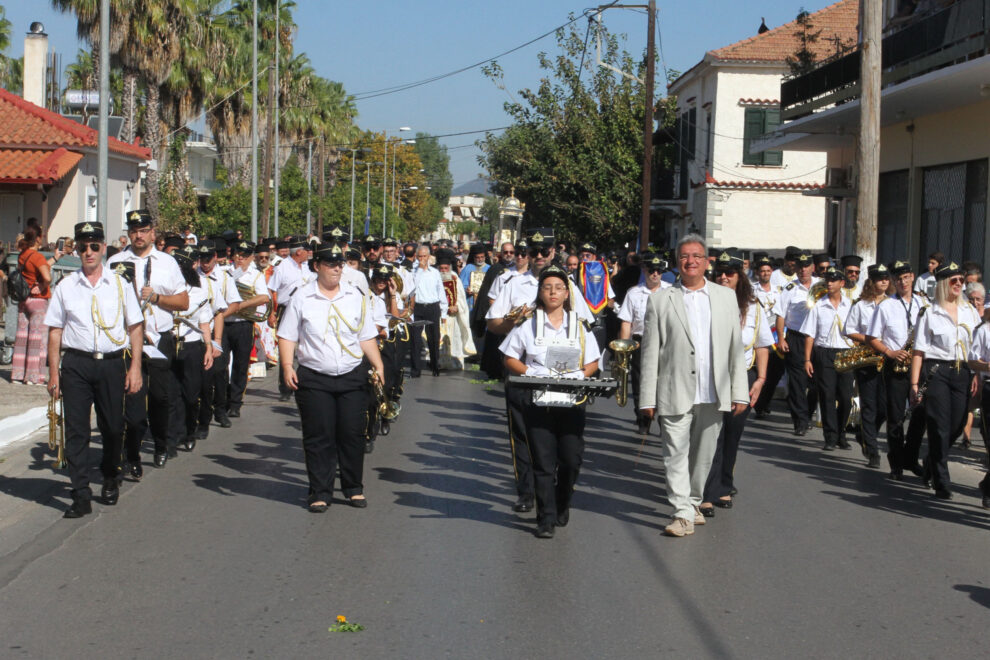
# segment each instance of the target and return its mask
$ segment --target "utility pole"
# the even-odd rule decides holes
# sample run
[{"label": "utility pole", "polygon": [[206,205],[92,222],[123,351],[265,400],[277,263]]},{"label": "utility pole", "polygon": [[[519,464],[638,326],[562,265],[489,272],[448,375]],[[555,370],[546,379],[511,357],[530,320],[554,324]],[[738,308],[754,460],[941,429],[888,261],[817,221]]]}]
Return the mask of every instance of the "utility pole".
[{"label": "utility pole", "polygon": [[251,186],[251,234],[252,242],[258,242],[258,206],[257,202],[258,170],[258,113],[257,109],[258,103],[258,72],[257,68],[258,56],[258,0],[253,0],[253,31],[252,50],[253,54],[252,67],[253,74],[252,83],[252,107],[251,130],[252,147],[251,158],[252,173]]},{"label": "utility pole", "polygon": [[355,179],[356,159],[355,155],[357,150],[352,148],[351,150],[352,156],[352,174],[351,187],[350,210],[350,235],[353,236],[354,213],[355,197]]},{"label": "utility pole", "polygon": [[648,15],[648,29],[645,92],[644,124],[643,129],[643,150],[642,206],[639,236],[637,249],[641,250],[647,246],[649,242],[653,147],[654,85],[655,33],[656,0],[649,0]]},{"label": "utility pole", "polygon": [[[109,69],[110,0],[100,0],[99,37],[100,42],[99,51],[99,81],[100,87],[98,117],[98,145],[97,220],[102,223],[109,236],[107,201],[108,203],[108,136],[109,98],[110,94]],[[45,218],[46,229],[50,219]]]},{"label": "utility pole", "polygon": [[280,0],[275,0],[275,114],[274,165],[274,222],[275,234],[279,236],[279,203],[280,169],[279,143],[280,137],[279,123],[280,117],[280,23]]},{"label": "utility pole", "polygon": [[308,144],[307,177],[307,235],[311,233],[311,202],[312,180],[312,141],[310,140]]},{"label": "utility pole", "polygon": [[880,142],[880,121],[882,0],[865,0],[860,3],[860,24],[862,28],[860,82],[861,86],[860,125],[858,144],[858,168],[855,249],[856,254],[864,259],[864,263],[874,263],[876,255]]}]

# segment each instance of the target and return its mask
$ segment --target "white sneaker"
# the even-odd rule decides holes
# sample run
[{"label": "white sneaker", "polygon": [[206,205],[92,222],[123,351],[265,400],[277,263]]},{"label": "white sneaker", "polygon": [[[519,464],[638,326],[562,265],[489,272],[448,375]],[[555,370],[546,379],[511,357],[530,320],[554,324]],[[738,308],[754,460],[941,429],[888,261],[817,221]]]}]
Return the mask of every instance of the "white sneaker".
[{"label": "white sneaker", "polygon": [[694,532],[694,523],[679,517],[675,517],[670,524],[665,527],[664,531],[668,536],[681,537],[693,534]]},{"label": "white sneaker", "polygon": [[706,525],[706,520],[699,507],[695,506],[695,510],[694,525]]}]

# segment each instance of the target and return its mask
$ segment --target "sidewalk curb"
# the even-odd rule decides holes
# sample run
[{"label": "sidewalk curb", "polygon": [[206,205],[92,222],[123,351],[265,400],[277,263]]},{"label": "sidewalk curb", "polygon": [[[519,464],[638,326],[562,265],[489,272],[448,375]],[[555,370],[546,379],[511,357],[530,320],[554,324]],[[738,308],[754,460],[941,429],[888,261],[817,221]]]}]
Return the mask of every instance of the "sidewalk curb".
[{"label": "sidewalk curb", "polygon": [[0,420],[0,450],[10,446],[27,437],[47,424],[47,406],[33,408],[19,415]]}]

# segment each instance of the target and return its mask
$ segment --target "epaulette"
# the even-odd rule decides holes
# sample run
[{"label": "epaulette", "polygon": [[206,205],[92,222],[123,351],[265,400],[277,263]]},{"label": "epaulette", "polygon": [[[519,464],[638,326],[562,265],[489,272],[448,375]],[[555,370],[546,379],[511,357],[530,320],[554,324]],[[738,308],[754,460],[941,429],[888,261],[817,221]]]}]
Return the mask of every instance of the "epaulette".
[{"label": "epaulette", "polygon": [[796,286],[796,283],[795,282],[791,282],[791,283],[785,286],[784,289],[784,290],[788,290],[788,291],[792,289]]}]

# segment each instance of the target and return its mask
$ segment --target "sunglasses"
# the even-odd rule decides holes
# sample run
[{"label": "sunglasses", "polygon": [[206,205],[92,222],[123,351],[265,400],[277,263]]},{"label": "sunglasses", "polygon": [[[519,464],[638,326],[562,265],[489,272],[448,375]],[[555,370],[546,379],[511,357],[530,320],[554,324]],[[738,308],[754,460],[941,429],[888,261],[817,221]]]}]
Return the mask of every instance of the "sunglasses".
[{"label": "sunglasses", "polygon": [[715,273],[717,277],[729,277],[734,276],[738,274],[736,270],[732,269],[716,269]]},{"label": "sunglasses", "polygon": [[848,275],[856,274],[856,275],[860,274],[861,271],[858,269],[846,269],[845,272]]},{"label": "sunglasses", "polygon": [[511,255],[515,254],[514,250],[502,250],[501,253],[505,255]]},{"label": "sunglasses", "polygon": [[76,243],[76,250],[79,255],[85,254],[88,250],[97,253],[100,251],[102,244],[97,242],[90,243]]},{"label": "sunglasses", "polygon": [[544,257],[548,257],[552,249],[544,247],[542,248],[533,248],[529,249],[529,257],[535,257],[538,255]]},{"label": "sunglasses", "polygon": [[964,278],[962,277],[950,277],[949,280],[950,285],[961,284],[965,283],[964,282]]}]

